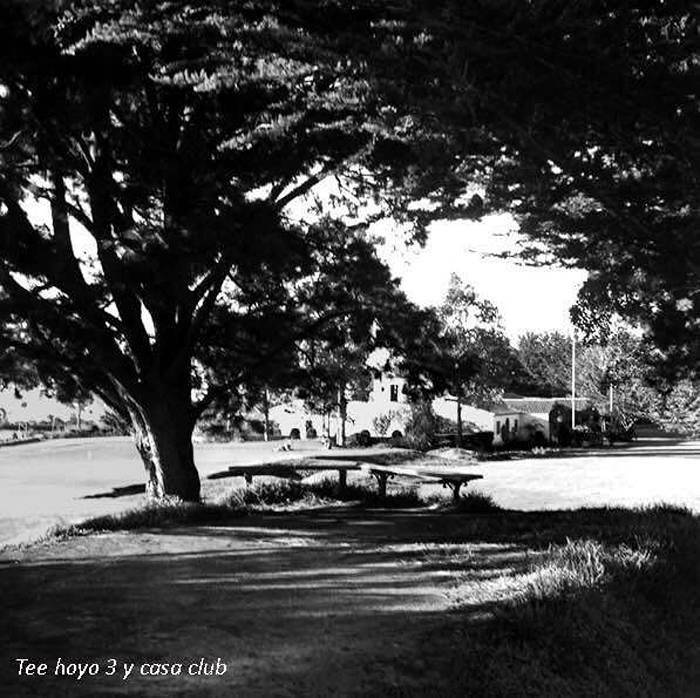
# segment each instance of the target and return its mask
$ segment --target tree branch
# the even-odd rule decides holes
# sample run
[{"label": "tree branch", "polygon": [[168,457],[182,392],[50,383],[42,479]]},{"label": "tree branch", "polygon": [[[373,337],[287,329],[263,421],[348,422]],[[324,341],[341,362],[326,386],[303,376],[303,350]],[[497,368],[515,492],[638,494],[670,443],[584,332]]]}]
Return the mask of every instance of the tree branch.
[{"label": "tree branch", "polygon": [[[148,370],[151,358],[150,342],[141,318],[141,301],[136,295],[124,282],[125,269],[114,251],[111,231],[114,219],[119,219],[114,202],[111,197],[111,177],[106,153],[102,153],[96,161],[95,169],[88,187],[94,224],[93,234],[97,242],[98,256],[105,278],[121,319],[124,335],[136,364],[142,372]],[[101,144],[106,148],[106,138],[100,137]]]},{"label": "tree branch", "polygon": [[371,151],[375,142],[373,137],[366,144],[351,155],[334,163],[329,163],[318,173],[309,177],[282,197],[275,200],[274,204],[277,210],[281,210],[292,201],[305,194],[320,182],[328,177],[338,173],[349,165],[360,160]]}]

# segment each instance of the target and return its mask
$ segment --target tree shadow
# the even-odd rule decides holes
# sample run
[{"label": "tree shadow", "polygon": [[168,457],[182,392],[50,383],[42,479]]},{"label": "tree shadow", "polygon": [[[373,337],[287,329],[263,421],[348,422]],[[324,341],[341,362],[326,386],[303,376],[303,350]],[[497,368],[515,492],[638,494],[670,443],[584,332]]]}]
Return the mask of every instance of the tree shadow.
[{"label": "tree shadow", "polygon": [[[29,551],[23,560],[0,563],[0,589],[5,607],[4,684],[10,695],[93,695],[99,691],[125,691],[139,695],[192,695],[388,695],[400,684],[402,695],[425,695],[428,686],[454,689],[455,675],[444,668],[463,651],[456,641],[468,626],[487,628],[497,622],[499,603],[476,598],[457,612],[448,596],[457,580],[498,581],[527,573],[538,551],[571,538],[624,541],[661,530],[689,517],[686,512],[666,508],[643,512],[618,509],[530,512],[503,511],[476,515],[451,512],[323,507],[318,510],[259,515],[203,526],[178,526],[129,534],[117,533],[86,537]],[[80,683],[56,676],[25,680],[14,673],[14,658],[27,656],[55,664],[57,656],[106,664],[110,658],[126,661],[192,662],[219,658],[228,665],[225,676],[198,678],[133,676],[127,685],[118,677],[87,677]]]},{"label": "tree shadow", "polygon": [[109,491],[86,495],[80,498],[82,499],[88,499],[117,498],[130,496],[138,494],[145,494],[146,490],[145,484],[132,484],[127,486],[115,487]]}]

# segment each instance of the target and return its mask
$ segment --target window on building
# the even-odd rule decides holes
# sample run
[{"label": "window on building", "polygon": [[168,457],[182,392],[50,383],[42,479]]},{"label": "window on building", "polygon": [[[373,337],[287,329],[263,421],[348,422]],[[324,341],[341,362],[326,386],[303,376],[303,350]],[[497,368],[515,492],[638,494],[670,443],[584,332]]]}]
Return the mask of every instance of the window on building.
[{"label": "window on building", "polygon": [[398,402],[398,397],[399,393],[398,389],[398,385],[394,384],[391,384],[390,389],[390,401],[394,402]]}]

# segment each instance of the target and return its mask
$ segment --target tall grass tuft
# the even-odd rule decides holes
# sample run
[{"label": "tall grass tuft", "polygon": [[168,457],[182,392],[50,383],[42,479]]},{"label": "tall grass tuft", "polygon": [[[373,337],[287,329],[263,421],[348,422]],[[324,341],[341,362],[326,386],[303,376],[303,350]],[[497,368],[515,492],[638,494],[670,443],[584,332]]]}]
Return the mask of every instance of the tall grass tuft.
[{"label": "tall grass tuft", "polygon": [[[464,626],[451,638],[435,640],[460,649],[451,662],[461,670],[447,680],[452,690],[462,695],[514,696],[518,695],[621,696],[693,695],[700,679],[698,632],[700,625],[700,519],[687,512],[666,506],[633,511],[618,510],[598,511],[598,535],[591,535],[596,517],[592,510],[573,511],[562,522],[574,530],[577,517],[587,536],[554,543],[532,557],[535,561],[524,571],[482,581],[464,572],[453,597],[466,614]],[[467,620],[477,607],[489,619],[474,627]]]},{"label": "tall grass tuft", "polygon": [[487,514],[502,511],[501,507],[497,505],[493,497],[477,490],[471,490],[455,501],[451,501],[442,505],[446,508],[460,513],[471,514]]}]

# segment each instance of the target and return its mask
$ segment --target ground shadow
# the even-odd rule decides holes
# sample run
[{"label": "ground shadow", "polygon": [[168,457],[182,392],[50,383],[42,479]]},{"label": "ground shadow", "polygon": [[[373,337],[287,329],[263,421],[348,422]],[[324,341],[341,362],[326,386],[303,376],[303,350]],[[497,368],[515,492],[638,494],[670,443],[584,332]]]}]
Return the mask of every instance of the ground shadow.
[{"label": "ground shadow", "polygon": [[135,484],[113,488],[109,491],[92,494],[88,495],[84,495],[81,499],[89,499],[117,498],[135,495],[138,494],[144,494],[146,490],[145,484]]},{"label": "ground shadow", "polygon": [[[9,695],[95,695],[98,691],[142,695],[388,695],[399,685],[401,695],[424,695],[430,685],[439,696],[450,670],[444,667],[458,657],[466,623],[478,628],[493,623],[493,602],[476,601],[457,614],[448,597],[459,570],[483,581],[521,574],[533,563],[533,552],[569,538],[615,536],[619,541],[688,514],[671,511],[643,513],[620,509],[532,512],[499,511],[479,515],[451,512],[324,507],[318,510],[249,516],[225,523],[93,536],[34,549],[0,564],[0,590],[6,607],[2,682]],[[221,659],[228,668],[220,677],[133,677],[127,684],[119,677],[88,677],[80,682],[62,677],[22,678],[13,670],[15,657],[32,657],[53,667],[58,656],[106,665],[111,658],[129,662],[190,662]]]}]

